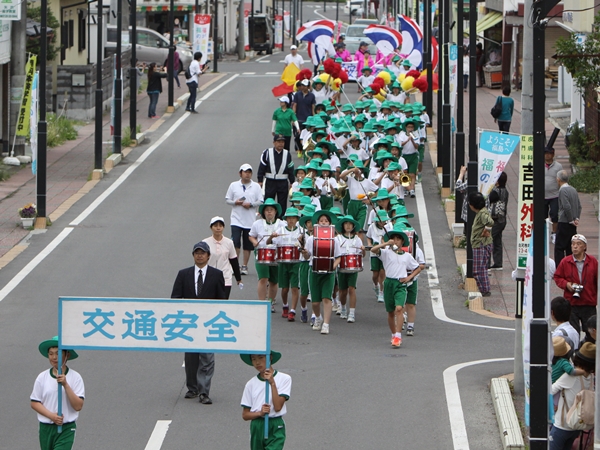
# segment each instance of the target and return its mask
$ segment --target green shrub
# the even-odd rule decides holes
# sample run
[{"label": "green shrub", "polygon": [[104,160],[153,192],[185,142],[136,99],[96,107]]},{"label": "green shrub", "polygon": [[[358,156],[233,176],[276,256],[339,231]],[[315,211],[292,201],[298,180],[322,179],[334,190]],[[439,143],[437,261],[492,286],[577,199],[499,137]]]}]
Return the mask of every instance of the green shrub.
[{"label": "green shrub", "polygon": [[575,188],[578,192],[585,193],[597,193],[600,189],[600,166],[596,166],[593,170],[581,170],[571,177],[568,183]]},{"label": "green shrub", "polygon": [[[127,147],[131,145],[132,141],[131,137],[130,136],[130,128],[131,127],[127,126],[123,128],[122,132],[122,136],[121,143],[122,147]],[[140,133],[141,131],[141,125],[137,123],[136,128],[136,134]]]},{"label": "green shrub", "polygon": [[47,119],[47,147],[54,147],[62,144],[67,140],[76,140],[78,133],[74,126],[75,121],[74,121],[62,116],[57,118],[55,114],[48,114]]}]

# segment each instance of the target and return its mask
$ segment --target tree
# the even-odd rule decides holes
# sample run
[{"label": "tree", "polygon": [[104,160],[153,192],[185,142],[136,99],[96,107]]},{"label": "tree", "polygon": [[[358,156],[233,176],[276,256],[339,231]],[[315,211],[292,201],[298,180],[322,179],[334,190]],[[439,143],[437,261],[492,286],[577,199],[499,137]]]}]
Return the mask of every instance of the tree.
[{"label": "tree", "polygon": [[[47,26],[53,30],[47,34],[49,37],[47,49],[47,61],[52,61],[57,57],[60,47],[56,45],[56,32],[59,28],[60,24],[48,6],[47,13]],[[40,35],[35,35],[37,36],[28,37],[26,47],[26,51],[39,56],[40,48]],[[33,6],[33,4],[28,2],[27,7],[27,18],[31,19],[37,22],[41,22],[41,6]]]}]

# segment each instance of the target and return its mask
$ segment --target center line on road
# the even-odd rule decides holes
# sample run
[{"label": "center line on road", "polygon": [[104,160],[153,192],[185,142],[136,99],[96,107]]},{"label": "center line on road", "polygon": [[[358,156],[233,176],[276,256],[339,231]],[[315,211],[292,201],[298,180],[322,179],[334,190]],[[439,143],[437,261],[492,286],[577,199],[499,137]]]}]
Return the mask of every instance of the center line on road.
[{"label": "center line on road", "polygon": [[160,450],[164,441],[170,425],[172,421],[170,420],[158,420],[147,444],[144,450]]},{"label": "center line on road", "polygon": [[257,73],[255,72],[246,72],[242,73],[242,75],[254,75]]},{"label": "center line on road", "polygon": [[263,63],[269,63],[272,61],[268,60],[266,61],[258,61],[256,62]]},{"label": "center line on road", "polygon": [[454,450],[470,450],[465,422],[457,379],[457,372],[463,368],[481,364],[496,362],[504,362],[513,361],[515,358],[501,358],[497,359],[490,359],[473,361],[454,365],[444,370],[443,375],[446,398],[450,422]]},{"label": "center line on road", "polygon": [[264,74],[269,75],[279,75],[279,72],[267,72]]},{"label": "center line on road", "polygon": [[419,215],[419,221],[421,229],[421,241],[423,245],[423,250],[428,267],[427,272],[433,311],[436,318],[442,321],[459,325],[515,332],[513,328],[500,327],[476,324],[454,320],[447,317],[444,306],[439,281],[432,238],[425,201],[421,184],[415,185],[417,207]]}]

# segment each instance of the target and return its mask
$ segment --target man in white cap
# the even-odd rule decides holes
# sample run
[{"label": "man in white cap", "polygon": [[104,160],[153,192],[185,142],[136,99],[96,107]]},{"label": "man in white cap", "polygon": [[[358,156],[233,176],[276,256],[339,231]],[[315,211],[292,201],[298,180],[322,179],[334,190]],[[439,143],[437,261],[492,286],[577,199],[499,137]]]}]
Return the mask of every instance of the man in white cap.
[{"label": "man in white cap", "polygon": [[290,100],[286,95],[279,98],[280,107],[275,110],[272,117],[273,122],[272,125],[272,135],[279,134],[285,136],[285,144],[284,148],[290,149],[290,146],[292,134],[292,127],[294,127],[299,135],[300,131],[300,127],[295,113],[289,106]]},{"label": "man in white cap", "polygon": [[243,262],[240,269],[242,275],[248,275],[248,264],[251,252],[254,248],[249,239],[249,232],[256,218],[257,209],[264,201],[262,190],[260,185],[252,180],[253,170],[250,164],[245,163],[241,165],[239,170],[240,180],[231,183],[226,194],[226,203],[232,206],[232,210],[230,218],[231,228],[231,239],[233,240],[238,258],[241,262],[240,253],[243,246]]},{"label": "man in white cap", "polygon": [[286,67],[290,64],[292,63],[296,65],[300,70],[304,67],[303,66],[304,61],[301,55],[298,54],[298,50],[296,45],[291,45],[290,50],[291,53],[286,56],[284,60],[284,63]]},{"label": "man in white cap", "polygon": [[587,320],[596,313],[598,285],[598,260],[587,253],[587,238],[581,234],[575,234],[571,239],[571,254],[563,258],[558,266],[554,275],[554,279],[557,286],[564,291],[564,297],[571,305],[571,315],[570,322],[577,332],[587,331]]}]

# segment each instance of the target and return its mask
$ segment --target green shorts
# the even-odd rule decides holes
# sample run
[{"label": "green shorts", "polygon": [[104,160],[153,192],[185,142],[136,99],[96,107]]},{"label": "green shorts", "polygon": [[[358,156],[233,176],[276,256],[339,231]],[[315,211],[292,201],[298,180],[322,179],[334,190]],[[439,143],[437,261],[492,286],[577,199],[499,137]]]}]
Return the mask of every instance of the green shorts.
[{"label": "green shorts", "polygon": [[335,282],[335,273],[317,273],[310,271],[309,279],[311,296],[311,300],[314,304],[322,301],[322,299],[332,299]]},{"label": "green shorts", "polygon": [[359,226],[358,231],[362,231],[363,229],[367,214],[367,205],[363,204],[361,200],[350,200],[348,205],[348,209],[347,214],[351,216],[358,222]]},{"label": "green shorts", "polygon": [[62,432],[58,434],[58,426],[54,424],[47,424],[39,422],[39,441],[41,450],[53,450],[55,449],[68,450],[72,449],[76,433],[76,423],[73,422],[62,425]]},{"label": "green shorts", "polygon": [[333,196],[331,196],[321,195],[319,199],[320,201],[321,209],[324,210],[329,210],[334,204],[334,200]]},{"label": "green shorts", "polygon": [[420,144],[418,147],[419,163],[423,162],[424,160],[424,150],[425,152],[424,144]]},{"label": "green shorts", "polygon": [[414,279],[411,284],[407,288],[407,293],[406,304],[416,305],[417,303],[418,284],[418,280]]},{"label": "green shorts", "polygon": [[411,174],[416,174],[418,169],[419,158],[419,154],[418,153],[415,153],[406,155],[403,154],[402,156],[405,160],[407,164],[408,168],[408,173]]},{"label": "green shorts", "polygon": [[303,261],[298,263],[299,267],[299,276],[300,296],[306,297],[310,294],[309,285],[309,275],[310,267],[308,261]]},{"label": "green shorts", "polygon": [[404,307],[407,296],[407,289],[406,284],[400,282],[399,280],[391,278],[385,278],[384,285],[384,299],[386,311],[389,313],[394,312],[397,306]]},{"label": "green shorts", "polygon": [[263,418],[252,420],[250,424],[250,438],[251,450],[279,450],[284,448],[286,437],[285,423],[282,417],[275,417],[268,420],[268,438],[264,439],[264,433],[265,423]]},{"label": "green shorts", "polygon": [[383,264],[379,258],[377,257],[371,257],[370,259],[371,271],[375,271],[373,272],[379,271],[384,269]]},{"label": "green shorts", "polygon": [[279,263],[277,268],[278,270],[278,284],[280,288],[298,288],[299,284],[299,263]]},{"label": "green shorts", "polygon": [[345,290],[351,287],[356,288],[357,284],[358,272],[353,273],[338,273],[338,281],[340,290]]},{"label": "green shorts", "polygon": [[270,283],[278,283],[278,266],[272,266],[263,264],[259,264],[255,259],[255,266],[257,274],[258,280],[267,278]]}]

